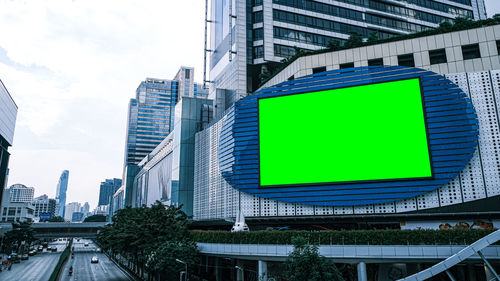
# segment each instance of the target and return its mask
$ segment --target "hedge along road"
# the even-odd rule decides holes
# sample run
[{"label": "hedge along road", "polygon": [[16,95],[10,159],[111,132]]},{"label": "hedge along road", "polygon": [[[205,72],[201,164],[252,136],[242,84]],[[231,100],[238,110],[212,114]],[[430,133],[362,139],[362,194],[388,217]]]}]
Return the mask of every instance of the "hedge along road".
[{"label": "hedge along road", "polygon": [[44,281],[49,280],[49,278],[56,266],[62,251],[65,249],[67,241],[58,241],[49,243],[49,247],[57,247],[57,252],[47,252],[45,248],[43,252],[39,252],[34,256],[30,256],[28,260],[21,260],[20,263],[13,264],[11,270],[3,270],[0,274],[0,280],[5,281],[16,281],[20,280],[27,281]]},{"label": "hedge along road", "polygon": [[[84,239],[79,239],[81,240],[73,239],[74,253],[74,258],[69,257],[62,270],[59,280],[66,281],[98,281],[102,280],[123,281],[134,280],[129,277],[104,254],[96,252],[98,246],[90,240]],[[97,263],[91,263],[91,258],[96,255],[100,261]],[[73,274],[69,276],[69,268],[73,265]],[[87,241],[88,246],[84,246]]]}]

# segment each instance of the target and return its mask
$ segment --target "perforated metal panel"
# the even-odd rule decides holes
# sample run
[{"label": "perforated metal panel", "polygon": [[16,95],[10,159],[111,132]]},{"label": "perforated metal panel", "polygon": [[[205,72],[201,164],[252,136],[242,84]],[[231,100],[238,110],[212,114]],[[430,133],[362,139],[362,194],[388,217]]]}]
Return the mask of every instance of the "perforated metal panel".
[{"label": "perforated metal panel", "polygon": [[[459,86],[467,95],[472,94],[471,98],[476,110],[479,121],[480,133],[486,136],[482,131],[484,126],[491,131],[489,135],[497,141],[487,141],[487,136],[478,142],[478,150],[473,155],[469,163],[462,172],[447,184],[437,190],[415,197],[395,202],[393,211],[391,207],[383,209],[383,205],[370,205],[351,207],[334,206],[333,211],[334,215],[359,214],[365,214],[377,212],[392,212],[398,213],[425,209],[461,203],[500,194],[500,167],[497,159],[498,149],[498,133],[499,127],[497,110],[500,105],[500,70],[481,73],[461,73],[445,75],[448,79]],[[224,184],[238,196],[239,192],[226,183],[219,174],[218,176],[223,184],[216,184],[212,182],[207,186],[205,182],[195,179],[199,184],[195,184],[195,219],[206,219],[213,205],[208,204],[208,193],[217,193],[216,189],[222,189]],[[203,138],[207,141],[196,140],[197,144],[200,148],[196,155],[208,163],[208,159],[217,165],[218,157],[216,153],[222,125],[220,121],[206,130],[201,132],[197,137]],[[308,211],[304,211],[303,205],[276,201],[277,211],[277,216],[321,215],[330,211],[321,206],[309,207]],[[242,209],[246,216],[263,216],[259,197],[242,192],[240,200]],[[226,213],[210,217],[215,218],[234,217],[238,208],[239,201],[233,199],[231,204],[227,200]],[[486,106],[486,100],[489,104],[493,99],[494,107]],[[483,175],[483,170],[486,166],[491,170]],[[483,157],[485,151],[494,157]],[[211,151],[211,155],[205,155],[205,159],[201,154],[207,154],[207,151]],[[200,165],[198,169],[205,170],[206,166]],[[486,84],[490,83],[489,89]],[[206,132],[210,130],[210,135]],[[211,149],[206,149],[207,145]]]}]

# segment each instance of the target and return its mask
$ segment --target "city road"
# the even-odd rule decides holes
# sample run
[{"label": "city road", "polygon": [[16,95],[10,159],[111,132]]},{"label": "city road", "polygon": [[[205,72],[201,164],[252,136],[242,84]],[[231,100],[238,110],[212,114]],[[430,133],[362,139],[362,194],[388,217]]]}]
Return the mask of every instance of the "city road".
[{"label": "city road", "polygon": [[[60,280],[65,281],[98,281],[102,280],[113,281],[125,281],[134,280],[130,278],[108,258],[105,254],[96,252],[97,247],[91,240],[81,239],[78,241],[74,238],[73,243],[75,253],[74,255],[74,259],[69,258],[62,271]],[[91,263],[91,258],[96,255],[100,261],[97,263]],[[70,277],[69,272],[70,266],[73,266],[73,273]],[[85,242],[89,242],[89,246],[84,246]]]},{"label": "city road", "polygon": [[[0,280],[5,281],[17,281],[21,280],[26,281],[45,281],[49,279],[58,261],[62,251],[65,249],[67,241],[58,241],[49,243],[49,247],[57,247],[57,252],[47,252],[45,248],[43,252],[39,252],[34,256],[30,256],[28,260],[21,260],[20,263],[13,264],[11,270],[3,270],[0,274]],[[2,259],[6,259],[5,255]]]}]

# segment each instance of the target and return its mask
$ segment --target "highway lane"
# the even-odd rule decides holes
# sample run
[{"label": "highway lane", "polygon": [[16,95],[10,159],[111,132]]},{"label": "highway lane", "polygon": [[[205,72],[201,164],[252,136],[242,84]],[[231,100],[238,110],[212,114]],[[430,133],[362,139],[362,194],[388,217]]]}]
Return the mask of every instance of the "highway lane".
[{"label": "highway lane", "polygon": [[0,274],[0,280],[5,281],[17,281],[21,280],[26,281],[44,281],[48,280],[54,269],[59,259],[61,253],[64,249],[66,245],[66,241],[49,242],[49,247],[57,247],[58,251],[56,252],[49,252],[44,249],[43,252],[39,252],[34,256],[30,256],[28,260],[23,260],[19,263],[13,264],[11,270],[3,270]]},{"label": "highway lane", "polygon": [[[111,281],[127,281],[132,280],[105,255],[106,254],[96,252],[97,246],[90,240],[80,239],[80,241],[74,238],[73,242],[75,254],[73,259],[69,259],[64,268],[60,280],[63,281],[98,281],[102,280]],[[97,256],[100,262],[92,264],[90,259],[94,256]],[[73,273],[71,277],[69,274],[69,268],[73,265]],[[88,242],[90,246],[84,246],[84,242]]]}]

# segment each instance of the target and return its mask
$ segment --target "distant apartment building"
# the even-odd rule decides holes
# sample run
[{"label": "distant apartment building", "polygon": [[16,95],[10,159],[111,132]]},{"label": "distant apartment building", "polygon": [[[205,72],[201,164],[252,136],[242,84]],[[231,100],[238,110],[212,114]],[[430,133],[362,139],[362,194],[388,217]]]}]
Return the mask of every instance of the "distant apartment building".
[{"label": "distant apartment building", "polygon": [[69,172],[68,170],[64,170],[61,175],[58,182],[57,186],[56,195],[57,205],[58,203],[57,212],[57,216],[64,217],[65,217],[66,192],[67,192],[69,176]]},{"label": "distant apartment building", "polygon": [[148,78],[139,85],[136,92],[136,97],[130,100],[128,114],[126,138],[125,157],[123,177],[123,185],[125,185],[125,205],[132,205],[132,186],[134,178],[138,171],[137,165],[159,144],[167,137],[174,127],[174,107],[183,97],[187,97],[201,99],[206,99],[208,95],[208,89],[204,89],[202,84],[194,83],[194,69],[187,67],[181,67],[173,80]]},{"label": "distant apartment building", "polygon": [[[32,206],[33,194],[28,192],[20,192],[20,190],[24,191],[32,189],[20,184],[12,185],[8,190],[3,191],[3,196],[0,217],[0,221],[5,222],[16,222],[33,221],[35,216],[34,215],[35,209],[33,205]],[[31,196],[31,200],[27,200]]]},{"label": "distant apartment building", "polygon": [[65,211],[65,215],[64,217],[65,221],[72,221],[73,215],[73,213],[82,211],[81,210],[81,204],[77,202],[73,202],[66,204]]},{"label": "distant apartment building", "polygon": [[[8,147],[12,145],[13,141],[14,132],[18,108],[2,81],[0,80],[0,150],[0,195],[3,194],[4,188],[7,183],[8,165],[10,154],[8,151]],[[2,201],[0,201],[1,206]]]},{"label": "distant apartment building", "polygon": [[56,209],[57,203],[55,199],[50,198],[46,195],[43,195],[36,198],[32,201],[32,205],[34,206],[35,210],[34,216],[38,218],[42,215],[47,215],[51,218],[55,217],[56,213]]},{"label": "distant apartment building", "polygon": [[106,179],[103,183],[102,181],[100,185],[100,189],[98,205],[107,205],[110,203],[110,199],[116,191],[117,190],[121,187],[122,183],[122,179],[115,178],[113,179]]},{"label": "distant apartment building", "polygon": [[22,184],[13,184],[9,189],[9,197],[10,202],[17,202],[28,203],[33,201],[34,193],[34,188],[32,187],[28,187]]},{"label": "distant apartment building", "polygon": [[85,217],[89,216],[90,208],[88,201],[87,203],[86,201],[82,207],[82,213],[84,214],[84,218]]}]

